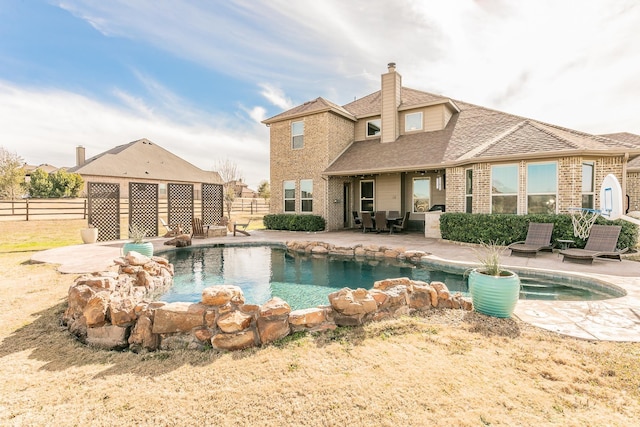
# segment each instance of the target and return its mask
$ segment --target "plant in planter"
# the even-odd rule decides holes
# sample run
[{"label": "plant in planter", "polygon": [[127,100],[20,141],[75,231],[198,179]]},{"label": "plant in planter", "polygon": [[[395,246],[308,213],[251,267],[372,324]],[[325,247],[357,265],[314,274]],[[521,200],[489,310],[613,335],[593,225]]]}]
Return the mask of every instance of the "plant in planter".
[{"label": "plant in planter", "polygon": [[129,237],[131,241],[124,244],[123,249],[123,255],[127,255],[127,253],[131,251],[135,251],[143,255],[149,256],[153,256],[153,243],[144,241],[144,239],[149,231],[141,226],[134,224],[129,225]]},{"label": "plant in planter", "polygon": [[92,224],[88,224],[88,227],[80,230],[81,236],[83,243],[87,244],[90,243],[96,243],[98,238],[98,228],[94,227]]},{"label": "plant in planter", "polygon": [[494,317],[506,318],[511,317],[519,297],[520,287],[520,280],[516,273],[503,268],[500,260],[506,248],[496,242],[482,243],[481,248],[477,253],[481,266],[470,271],[468,279],[469,291],[471,295],[475,311]]}]

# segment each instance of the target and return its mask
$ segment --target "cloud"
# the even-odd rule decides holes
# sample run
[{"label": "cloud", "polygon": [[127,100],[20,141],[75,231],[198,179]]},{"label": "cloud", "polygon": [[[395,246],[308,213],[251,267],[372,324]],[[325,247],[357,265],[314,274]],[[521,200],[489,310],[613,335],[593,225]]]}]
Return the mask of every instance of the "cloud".
[{"label": "cloud", "polygon": [[291,99],[287,98],[282,90],[268,83],[262,83],[258,85],[263,89],[260,94],[265,98],[272,104],[279,107],[284,110],[287,110],[293,107],[294,105]]},{"label": "cloud", "polygon": [[0,127],[3,131],[0,137],[0,145],[17,153],[27,162],[33,164],[48,163],[58,166],[73,166],[75,162],[75,146],[85,145],[88,157],[140,138],[147,138],[204,170],[211,170],[216,160],[220,158],[228,158],[236,162],[249,186],[256,186],[262,179],[268,179],[268,131],[263,125],[253,124],[249,119],[223,115],[214,116],[192,110],[190,122],[177,121],[160,109],[150,108],[143,99],[118,91],[119,98],[127,101],[122,104],[107,104],[79,94],[58,90],[20,87],[0,81]]}]

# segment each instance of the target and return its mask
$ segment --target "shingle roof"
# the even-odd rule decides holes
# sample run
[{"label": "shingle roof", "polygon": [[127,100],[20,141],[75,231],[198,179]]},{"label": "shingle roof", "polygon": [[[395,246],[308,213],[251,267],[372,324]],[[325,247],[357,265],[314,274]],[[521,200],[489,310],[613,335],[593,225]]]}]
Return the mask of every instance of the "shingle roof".
[{"label": "shingle roof", "polygon": [[147,179],[167,181],[213,183],[222,183],[222,180],[217,172],[207,171],[198,168],[147,139],[141,139],[127,144],[121,145],[90,158],[81,166],[76,166],[67,170],[71,172],[75,172],[82,175],[101,176],[134,179]]},{"label": "shingle roof", "polygon": [[[403,105],[407,106],[450,101],[458,110],[444,130],[400,136],[397,140],[389,143],[381,143],[379,139],[353,142],[324,172],[331,175],[371,173],[389,171],[431,169],[456,164],[470,163],[477,159],[524,157],[548,157],[562,153],[581,152],[590,153],[632,150],[640,156],[640,140],[635,143],[590,134],[548,124],[456,100],[403,87],[402,92]],[[357,117],[380,113],[380,91],[343,106]]]},{"label": "shingle roof", "polygon": [[[635,134],[626,132],[622,132],[618,133],[614,133],[601,135],[601,136],[618,141],[622,141],[631,144],[635,146],[640,147],[640,135]],[[628,171],[633,171],[635,172],[640,171],[640,156],[633,158],[628,162]]]},{"label": "shingle roof", "polygon": [[301,116],[328,111],[333,111],[336,113],[355,121],[355,117],[348,111],[344,108],[321,97],[319,97],[314,100],[310,101],[265,120],[261,123],[268,124]]}]

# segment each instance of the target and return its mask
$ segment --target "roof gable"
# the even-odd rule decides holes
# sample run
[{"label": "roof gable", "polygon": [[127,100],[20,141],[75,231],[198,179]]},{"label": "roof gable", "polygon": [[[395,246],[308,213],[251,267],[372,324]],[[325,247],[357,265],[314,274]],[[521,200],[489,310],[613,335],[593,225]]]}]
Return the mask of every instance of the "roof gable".
[{"label": "roof gable", "polygon": [[298,117],[330,111],[345,117],[353,121],[357,119],[348,111],[342,107],[327,100],[321,97],[319,97],[314,100],[307,102],[270,118],[261,122],[265,124],[269,124],[285,120],[293,119]]},{"label": "roof gable", "polygon": [[217,172],[207,171],[200,169],[183,159],[175,155],[147,139],[141,139],[127,144],[118,146],[88,159],[84,165],[71,168],[67,171],[78,173],[82,175],[104,176],[133,179],[149,179],[184,182],[223,183]]}]

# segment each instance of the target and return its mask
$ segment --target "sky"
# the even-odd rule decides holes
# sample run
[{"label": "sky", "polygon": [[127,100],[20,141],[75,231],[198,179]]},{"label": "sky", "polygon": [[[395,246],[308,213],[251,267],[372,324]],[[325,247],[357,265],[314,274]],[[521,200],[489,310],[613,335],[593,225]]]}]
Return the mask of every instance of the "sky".
[{"label": "sky", "polygon": [[260,121],[321,96],[341,106],[380,89],[380,75],[387,72],[387,63],[394,62],[405,86],[590,133],[640,132],[640,2],[633,0],[245,0],[0,0],[0,145],[29,163],[74,167],[76,146],[83,145],[88,157],[144,137],[204,170],[215,170],[216,165],[227,160],[234,161],[246,183],[255,189],[262,180],[269,180],[269,129]]}]

